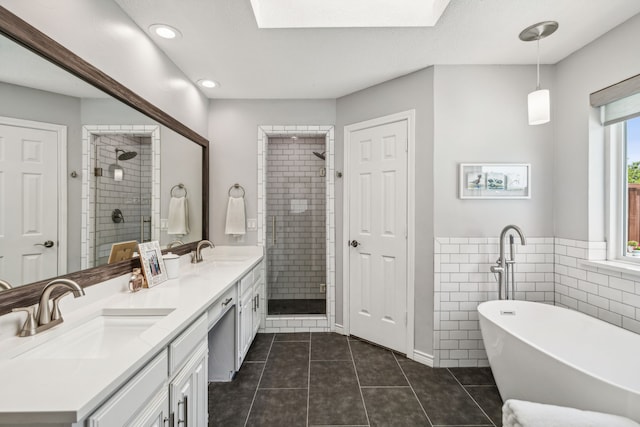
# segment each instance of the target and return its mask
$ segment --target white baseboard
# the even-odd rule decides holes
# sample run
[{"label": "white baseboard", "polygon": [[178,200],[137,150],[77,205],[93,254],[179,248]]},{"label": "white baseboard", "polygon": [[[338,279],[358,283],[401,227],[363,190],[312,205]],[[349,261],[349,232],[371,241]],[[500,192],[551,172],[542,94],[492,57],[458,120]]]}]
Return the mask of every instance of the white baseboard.
[{"label": "white baseboard", "polygon": [[334,332],[342,335],[346,335],[343,325],[335,323],[334,326],[333,332],[334,330]]},{"label": "white baseboard", "polygon": [[423,364],[427,366],[432,367],[434,366],[434,356],[420,351],[418,350],[414,350],[413,355],[413,360],[419,363]]}]

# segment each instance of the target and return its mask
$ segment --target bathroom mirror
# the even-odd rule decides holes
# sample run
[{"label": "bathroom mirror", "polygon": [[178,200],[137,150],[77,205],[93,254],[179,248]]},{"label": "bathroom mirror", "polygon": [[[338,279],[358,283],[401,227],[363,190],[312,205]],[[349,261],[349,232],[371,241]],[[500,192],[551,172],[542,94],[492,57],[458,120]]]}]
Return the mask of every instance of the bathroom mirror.
[{"label": "bathroom mirror", "polygon": [[[0,314],[7,313],[12,305],[25,305],[35,300],[45,282],[56,276],[69,277],[87,286],[130,271],[135,261],[130,260],[106,266],[112,243],[131,240],[158,240],[163,247],[176,239],[185,243],[170,249],[177,254],[186,253],[200,240],[208,237],[208,141],[104,74],[5,9],[0,7],[0,117],[0,144],[4,144],[4,151],[32,163],[48,163],[37,160],[53,158],[53,172],[45,167],[50,179],[30,170],[21,174],[23,183],[0,181],[5,208],[12,199],[9,192],[14,185],[23,193],[28,190],[35,194],[53,192],[52,200],[22,197],[22,204],[41,199],[39,207],[34,201],[25,218],[12,219],[6,212],[0,214],[5,226],[11,221],[33,230],[32,235],[21,243],[27,253],[32,252],[27,268],[22,268],[24,280],[13,280],[14,289],[0,293]],[[189,230],[169,228],[169,202],[172,197],[188,196]],[[0,278],[11,281],[6,272],[10,259],[0,253]],[[20,149],[5,150],[9,145],[7,135],[12,135],[23,142]],[[53,251],[60,253],[48,261],[42,261],[42,254]],[[44,151],[48,140],[57,150]],[[2,250],[5,254],[9,246],[2,241]]]}]

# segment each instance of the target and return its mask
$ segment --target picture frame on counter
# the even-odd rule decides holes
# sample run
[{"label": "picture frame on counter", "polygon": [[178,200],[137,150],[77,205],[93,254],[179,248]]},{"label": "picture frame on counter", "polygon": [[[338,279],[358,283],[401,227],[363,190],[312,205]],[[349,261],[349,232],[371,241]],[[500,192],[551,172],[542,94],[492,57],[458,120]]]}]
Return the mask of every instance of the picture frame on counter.
[{"label": "picture frame on counter", "polygon": [[167,280],[168,277],[161,250],[158,241],[152,241],[138,244],[138,249],[142,270],[146,280],[147,286],[150,288],[159,284]]},{"label": "picture frame on counter", "polygon": [[459,199],[531,199],[531,165],[524,163],[517,164],[495,163],[459,163]]}]

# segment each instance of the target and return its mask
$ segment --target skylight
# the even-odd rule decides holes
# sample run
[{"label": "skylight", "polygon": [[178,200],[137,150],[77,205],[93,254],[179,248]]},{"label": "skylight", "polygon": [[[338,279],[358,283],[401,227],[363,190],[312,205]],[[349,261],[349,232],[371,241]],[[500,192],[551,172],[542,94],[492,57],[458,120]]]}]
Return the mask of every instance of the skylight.
[{"label": "skylight", "polygon": [[427,27],[434,26],[448,5],[450,0],[251,0],[252,7],[259,28],[329,28],[352,27]]}]

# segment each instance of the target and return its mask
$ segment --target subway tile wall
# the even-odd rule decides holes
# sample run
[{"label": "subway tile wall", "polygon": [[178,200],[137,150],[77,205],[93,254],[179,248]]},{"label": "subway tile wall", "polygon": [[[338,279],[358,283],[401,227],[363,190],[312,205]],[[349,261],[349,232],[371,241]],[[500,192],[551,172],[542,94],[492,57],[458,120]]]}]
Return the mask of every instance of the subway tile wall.
[{"label": "subway tile wall", "polygon": [[556,278],[555,295],[556,305],[571,308],[640,334],[640,281],[637,274],[633,275],[605,268],[601,266],[587,264],[588,261],[604,260],[606,256],[606,242],[588,242],[556,238],[555,243],[555,274]]},{"label": "subway tile wall", "polygon": [[[335,134],[333,125],[259,125],[257,131],[258,173],[258,245],[264,246],[268,257],[270,247],[272,243],[267,239],[266,192],[266,181],[267,149],[268,141],[273,138],[283,138],[295,135],[299,137],[323,137],[325,142],[323,151],[326,151],[326,222],[325,226],[326,250],[326,257],[327,261],[325,266],[327,286],[326,301],[327,310],[326,315],[282,316],[266,316],[264,309],[260,332],[320,332],[332,330],[335,324],[336,294],[335,286],[336,272],[335,243]],[[261,296],[261,306],[266,307],[268,301]],[[265,287],[271,286],[266,282]]]},{"label": "subway tile wall", "polygon": [[[151,187],[145,190],[145,194],[151,199],[151,235],[150,240],[159,240],[160,234],[160,127],[156,125],[84,125],[82,132],[82,188],[81,201],[82,205],[81,224],[81,247],[80,260],[82,269],[92,267],[95,254],[94,246],[96,221],[95,216],[95,183],[93,173],[96,166],[95,151],[95,139],[99,137],[131,134],[140,137],[144,136],[150,142],[149,155],[144,162],[150,161],[150,166],[145,166],[145,180],[147,172],[151,177]],[[115,146],[112,153],[114,160],[110,163],[101,164],[105,175],[109,174],[108,165],[115,162]],[[128,161],[118,162],[125,168]],[[135,222],[139,223],[139,216]],[[120,142],[115,140],[116,145]],[[109,211],[109,221],[111,221]],[[144,239],[149,239],[146,235]]]},{"label": "subway tile wall", "polygon": [[[96,193],[97,199],[90,202],[94,216],[95,226],[94,230],[95,238],[90,246],[89,259],[91,263],[95,255],[97,265],[106,264],[113,243],[133,240],[142,241],[151,241],[151,176],[152,172],[151,161],[151,144],[150,138],[118,134],[98,135],[94,142],[97,148],[97,165],[102,168],[104,174],[96,179]],[[118,160],[117,164],[124,169],[124,176],[122,181],[115,181],[109,166],[116,163],[116,149],[136,152],[137,156],[128,160]],[[124,221],[117,223],[112,220],[112,212],[115,208],[121,210]]]},{"label": "subway tile wall", "polygon": [[267,208],[267,237],[278,242],[267,249],[269,294],[268,299],[324,299],[326,292],[321,290],[321,284],[326,286],[326,176],[325,161],[315,156],[312,152],[322,153],[326,151],[324,137],[290,139],[288,138],[269,138],[267,147],[266,184]]},{"label": "subway tile wall", "polygon": [[[434,366],[445,367],[464,367],[489,366],[484,348],[478,320],[477,307],[480,302],[498,299],[498,289],[497,280],[489,270],[499,256],[499,238],[454,238],[440,237],[435,239],[434,252]],[[516,245],[516,264],[515,269],[516,299],[554,304],[554,238],[528,238],[526,246]]]}]

